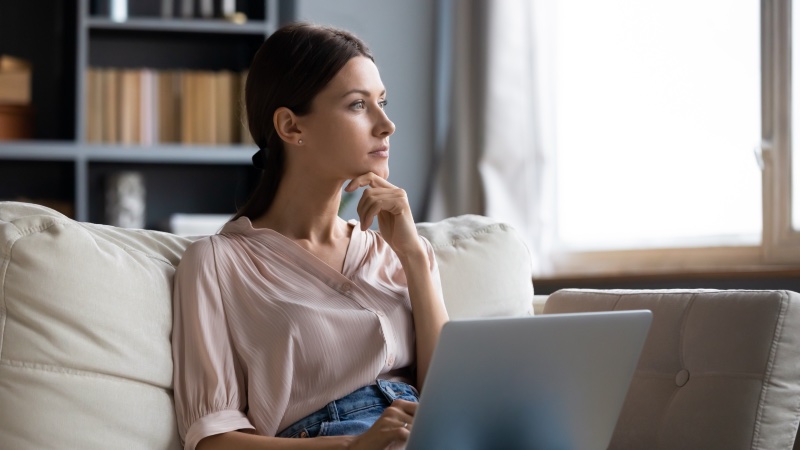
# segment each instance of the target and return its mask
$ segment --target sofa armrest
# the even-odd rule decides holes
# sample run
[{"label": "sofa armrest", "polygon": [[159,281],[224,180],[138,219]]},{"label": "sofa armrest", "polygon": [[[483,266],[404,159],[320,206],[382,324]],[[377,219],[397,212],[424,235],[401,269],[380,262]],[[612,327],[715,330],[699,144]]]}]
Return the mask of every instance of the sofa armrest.
[{"label": "sofa armrest", "polygon": [[800,294],[789,291],[723,291],[701,290],[627,291],[561,290],[550,296],[544,308],[545,314],[593,311],[648,309],[653,312],[653,322],[609,449],[670,448],[735,449],[792,449],[800,417]]},{"label": "sofa armrest", "polygon": [[532,308],[535,315],[543,314],[546,302],[549,296],[545,295],[533,295]]}]

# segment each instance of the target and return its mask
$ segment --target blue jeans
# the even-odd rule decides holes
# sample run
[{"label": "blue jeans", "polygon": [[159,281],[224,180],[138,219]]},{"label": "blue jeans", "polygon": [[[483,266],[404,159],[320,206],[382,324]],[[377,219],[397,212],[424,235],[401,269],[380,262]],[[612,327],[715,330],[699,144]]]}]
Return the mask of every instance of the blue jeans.
[{"label": "blue jeans", "polygon": [[385,380],[377,380],[377,384],[367,386],[357,390],[338,400],[333,401],[319,410],[296,422],[277,434],[277,437],[302,438],[324,436],[332,436],[355,435],[365,432],[380,416],[385,409],[396,399],[418,402],[418,393],[414,387],[404,383]]}]

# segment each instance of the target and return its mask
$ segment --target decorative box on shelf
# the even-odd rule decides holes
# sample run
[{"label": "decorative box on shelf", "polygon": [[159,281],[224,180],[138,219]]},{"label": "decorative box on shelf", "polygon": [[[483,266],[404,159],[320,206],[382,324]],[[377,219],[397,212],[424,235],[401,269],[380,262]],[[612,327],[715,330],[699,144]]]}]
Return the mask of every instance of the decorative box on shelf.
[{"label": "decorative box on shelf", "polygon": [[31,66],[27,61],[7,55],[0,55],[0,140],[6,140],[29,139],[33,137],[33,109],[31,105]]}]

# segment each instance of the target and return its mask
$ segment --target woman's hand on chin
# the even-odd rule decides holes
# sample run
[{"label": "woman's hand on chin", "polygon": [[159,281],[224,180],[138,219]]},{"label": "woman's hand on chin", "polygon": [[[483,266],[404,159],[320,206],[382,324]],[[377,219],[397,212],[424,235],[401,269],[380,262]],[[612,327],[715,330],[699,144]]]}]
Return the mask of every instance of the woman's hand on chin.
[{"label": "woman's hand on chin", "polygon": [[406,193],[403,189],[393,185],[383,178],[373,172],[369,172],[351,180],[345,188],[345,192],[352,192],[359,188],[367,186],[360,199],[357,208],[362,230],[369,228],[377,216],[380,231],[383,238],[400,257],[424,251],[419,239]]}]

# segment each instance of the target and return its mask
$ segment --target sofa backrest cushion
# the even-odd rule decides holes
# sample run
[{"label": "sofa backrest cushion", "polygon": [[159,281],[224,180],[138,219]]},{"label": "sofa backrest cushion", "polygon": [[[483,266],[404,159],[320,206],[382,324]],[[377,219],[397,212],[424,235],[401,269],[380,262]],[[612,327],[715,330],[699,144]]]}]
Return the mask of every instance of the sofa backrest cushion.
[{"label": "sofa backrest cushion", "polygon": [[0,449],[77,448],[180,449],[171,397],[172,375],[171,337],[172,319],[171,294],[174,269],[190,239],[153,231],[131,230],[77,222],[46,208],[30,204],[4,202],[0,206],[0,426]]},{"label": "sofa backrest cushion", "polygon": [[679,449],[729,450],[744,449],[775,450],[792,448],[800,418],[800,294],[791,291],[703,290],[624,291],[563,290],[550,295],[544,309],[545,314],[596,311],[646,309],[653,311],[653,322],[609,449]]},{"label": "sofa backrest cushion", "polygon": [[514,228],[509,225],[487,217],[475,215],[463,215],[432,223],[421,223],[417,225],[418,232],[431,242],[439,265],[445,304],[451,319],[533,315],[533,293],[531,256],[526,245]]}]

